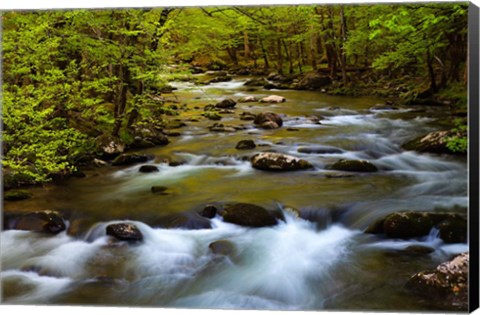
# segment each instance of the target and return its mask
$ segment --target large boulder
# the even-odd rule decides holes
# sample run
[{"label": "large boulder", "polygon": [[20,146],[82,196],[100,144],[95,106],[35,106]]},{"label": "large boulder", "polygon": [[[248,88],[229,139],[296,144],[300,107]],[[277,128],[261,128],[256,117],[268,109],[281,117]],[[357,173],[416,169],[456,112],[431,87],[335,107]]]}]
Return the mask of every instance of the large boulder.
[{"label": "large boulder", "polygon": [[449,131],[435,131],[422,136],[408,142],[402,145],[402,148],[406,150],[411,150],[420,152],[425,153],[450,154],[456,153],[452,151],[447,147],[448,138],[457,135],[453,132]]},{"label": "large boulder", "polygon": [[252,167],[257,169],[271,171],[288,171],[301,170],[308,169],[313,167],[308,161],[291,156],[278,153],[268,152],[264,152],[254,155],[251,160]]},{"label": "large boulder", "polygon": [[374,172],[378,171],[377,167],[375,165],[368,161],[364,160],[348,160],[342,159],[327,167],[329,168],[328,169],[341,171],[358,172]]},{"label": "large boulder", "polygon": [[148,161],[149,159],[148,155],[141,154],[132,153],[128,154],[122,154],[117,157],[112,161],[112,165],[115,166],[124,166],[131,165],[139,163],[144,163]]},{"label": "large boulder", "polygon": [[406,283],[406,288],[413,293],[428,300],[432,303],[440,307],[458,310],[467,310],[469,305],[468,301],[469,293],[468,287],[469,271],[469,252],[455,256],[452,260],[439,264],[434,270],[422,271],[412,276]]},{"label": "large boulder", "polygon": [[[264,112],[257,115],[256,116],[254,120],[254,125],[258,125],[262,128],[267,129],[272,129],[281,127],[283,125],[283,121],[281,117],[277,114],[272,112]],[[267,124],[270,122],[275,123],[275,125],[271,124]]]},{"label": "large boulder", "polygon": [[227,222],[243,226],[254,227],[259,227],[272,226],[277,224],[277,220],[275,215],[271,213],[264,208],[253,204],[242,203],[226,204],[223,210],[220,214],[223,218],[225,222]]},{"label": "large boulder", "polygon": [[281,103],[286,101],[286,99],[284,97],[275,95],[271,95],[266,97],[265,97],[259,100],[261,101],[258,102],[265,103]]},{"label": "large boulder", "polygon": [[65,220],[62,214],[56,211],[48,210],[41,211],[37,211],[24,214],[4,214],[4,229],[27,230],[27,231],[42,232],[52,234],[57,234],[65,230],[66,228]]},{"label": "large boulder", "polygon": [[374,234],[384,234],[390,238],[399,238],[406,239],[425,236],[429,234],[432,228],[437,228],[439,231],[439,237],[446,243],[463,243],[467,241],[467,220],[459,214],[443,212],[404,211],[400,211],[389,214],[385,217],[378,220],[369,226],[364,232]]},{"label": "large boulder", "polygon": [[230,108],[234,108],[236,104],[236,102],[232,99],[225,99],[215,104],[216,109],[217,108],[223,108],[221,109]]},{"label": "large boulder", "polygon": [[330,77],[319,74],[315,72],[309,72],[304,75],[296,85],[296,89],[301,90],[317,90],[322,88],[332,83],[332,81]]},{"label": "large boulder", "polygon": [[127,241],[132,242],[139,241],[143,240],[143,235],[140,231],[134,224],[128,223],[119,223],[117,224],[111,224],[106,227],[106,234],[112,236],[118,240],[123,241]]}]

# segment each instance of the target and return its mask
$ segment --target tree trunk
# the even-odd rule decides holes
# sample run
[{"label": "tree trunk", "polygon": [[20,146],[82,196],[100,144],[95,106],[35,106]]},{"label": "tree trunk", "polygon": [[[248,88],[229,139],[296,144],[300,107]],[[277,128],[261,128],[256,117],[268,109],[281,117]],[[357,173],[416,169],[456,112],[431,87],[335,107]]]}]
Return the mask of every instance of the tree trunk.
[{"label": "tree trunk", "polygon": [[164,8],[161,13],[159,19],[158,23],[156,26],[150,47],[151,51],[156,51],[158,47],[159,41],[159,40],[163,35],[161,28],[164,26],[168,19],[168,15],[175,9],[171,8]]},{"label": "tree trunk", "polygon": [[277,53],[277,71],[279,74],[283,74],[283,57],[281,41],[280,39],[277,39],[276,43]]},{"label": "tree trunk", "polygon": [[344,7],[340,5],[341,32],[341,36],[342,40],[341,44],[342,46],[340,50],[340,55],[341,53],[340,60],[341,70],[343,83],[345,84],[347,83],[346,66],[346,55],[344,47],[345,43],[347,39],[346,33],[347,33],[346,19],[344,13]]},{"label": "tree trunk", "polygon": [[249,39],[248,32],[246,31],[244,31],[244,56],[247,60],[250,56],[250,52]]},{"label": "tree trunk", "polygon": [[114,110],[114,115],[115,121],[112,133],[113,136],[118,137],[122,124],[122,120],[123,120],[127,102],[128,82],[130,75],[129,70],[127,65],[123,64],[119,66],[119,76],[120,80],[119,85],[119,90],[115,101]]},{"label": "tree trunk", "polygon": [[431,55],[430,51],[427,51],[427,56],[426,56],[428,72],[430,79],[430,91],[433,92],[433,93],[438,91],[438,88],[436,82],[435,74],[433,66],[433,58]]},{"label": "tree trunk", "polygon": [[262,57],[264,61],[264,71],[268,71],[269,67],[269,64],[267,52],[264,45],[262,40],[260,38],[260,45],[262,52]]}]

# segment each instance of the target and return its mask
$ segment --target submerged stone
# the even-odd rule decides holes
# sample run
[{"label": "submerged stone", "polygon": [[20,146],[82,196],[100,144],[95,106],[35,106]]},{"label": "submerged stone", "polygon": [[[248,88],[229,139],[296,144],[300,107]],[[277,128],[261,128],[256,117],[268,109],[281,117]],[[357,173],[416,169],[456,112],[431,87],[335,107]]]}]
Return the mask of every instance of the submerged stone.
[{"label": "submerged stone", "polygon": [[11,190],[9,191],[5,191],[4,194],[3,199],[7,201],[18,201],[28,199],[32,197],[34,195],[33,194],[26,190]]},{"label": "submerged stone", "polygon": [[213,242],[209,244],[209,248],[213,254],[221,255],[226,256],[234,255],[236,250],[234,245],[231,241],[225,240],[219,240]]}]

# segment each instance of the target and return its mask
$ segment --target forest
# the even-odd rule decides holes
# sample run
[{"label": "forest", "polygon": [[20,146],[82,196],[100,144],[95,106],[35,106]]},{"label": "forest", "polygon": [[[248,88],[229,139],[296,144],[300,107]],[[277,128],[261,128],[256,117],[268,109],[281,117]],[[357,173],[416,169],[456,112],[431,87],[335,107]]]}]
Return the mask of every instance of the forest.
[{"label": "forest", "polygon": [[[402,103],[455,104],[461,110],[466,111],[467,63],[467,4],[401,5],[303,6],[251,7],[147,8],[143,9],[7,12],[3,13],[3,166],[6,173],[12,174],[14,183],[40,183],[50,180],[52,176],[71,174],[81,162],[93,158],[108,138],[130,146],[135,136],[135,128],[144,124],[162,124],[166,113],[173,111],[160,96],[169,91],[168,82],[174,79],[188,80],[191,74],[208,70],[226,70],[230,73],[258,75],[278,74],[281,81],[271,88],[289,88],[293,79],[307,75],[307,83],[293,88],[308,89],[324,89],[333,95],[381,95]],[[452,147],[466,151],[466,141],[462,137],[452,139]],[[466,126],[460,122],[458,129],[465,130]]]},{"label": "forest", "polygon": [[2,167],[3,197],[1,241],[1,302],[6,304],[128,306],[210,309],[456,312],[469,310],[469,188],[467,91],[469,86],[468,2],[334,5],[220,6],[2,11]]}]

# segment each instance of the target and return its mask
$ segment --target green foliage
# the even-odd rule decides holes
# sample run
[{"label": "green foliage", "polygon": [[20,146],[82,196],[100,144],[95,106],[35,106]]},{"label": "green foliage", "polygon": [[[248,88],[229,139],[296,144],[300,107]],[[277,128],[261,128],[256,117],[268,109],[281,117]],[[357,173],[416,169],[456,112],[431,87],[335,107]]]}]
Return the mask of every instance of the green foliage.
[{"label": "green foliage", "polygon": [[457,134],[447,139],[447,147],[453,152],[466,153],[468,149],[468,127],[466,122],[458,118],[455,122],[456,127],[452,129],[452,133],[453,132]]}]

